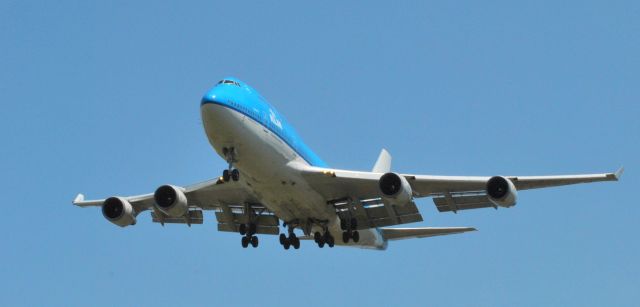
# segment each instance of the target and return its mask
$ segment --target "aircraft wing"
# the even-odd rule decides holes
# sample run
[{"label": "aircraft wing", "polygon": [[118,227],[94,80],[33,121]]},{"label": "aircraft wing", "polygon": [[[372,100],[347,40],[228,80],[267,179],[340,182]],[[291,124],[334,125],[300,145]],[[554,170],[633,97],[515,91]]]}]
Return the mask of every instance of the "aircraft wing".
[{"label": "aircraft wing", "polygon": [[[434,201],[441,212],[488,207],[496,207],[488,199],[486,193],[487,182],[492,177],[486,176],[443,176],[400,174],[410,184],[414,197],[434,197]],[[349,198],[354,199],[365,199],[380,198],[381,194],[378,183],[382,173],[320,168],[296,164],[291,166],[298,169],[307,180],[311,186],[328,200]],[[612,173],[577,175],[543,176],[503,176],[510,180],[518,190],[525,190],[601,181],[617,181],[623,173],[622,168]]]},{"label": "aircraft wing", "polygon": [[[178,223],[199,224],[203,222],[202,210],[216,210],[216,217],[219,223],[218,230],[236,232],[240,224],[247,223],[244,211],[248,209],[265,211],[264,207],[260,204],[257,198],[245,188],[242,182],[231,184],[224,183],[218,179],[214,179],[185,187],[184,192],[190,208],[188,219],[182,218],[172,218],[155,209],[155,202],[153,193],[124,197],[132,206],[136,215],[151,209],[153,222],[163,223]],[[258,227],[257,233],[267,233],[272,234],[277,232],[278,220],[274,215],[264,214],[256,223]],[[85,200],[84,195],[80,194],[74,199],[73,204],[81,207],[100,206],[104,203],[105,199]]]},{"label": "aircraft wing", "polygon": [[[214,179],[185,187],[185,194],[188,200],[189,206],[204,209],[214,209],[219,208],[221,204],[230,204],[257,203],[256,198],[240,185],[230,184],[225,184],[217,179]],[[122,197],[131,203],[137,213],[153,208],[155,203],[152,193],[140,195]],[[73,202],[74,205],[82,207],[95,206],[101,206],[106,199],[85,200],[84,195],[79,194]]]}]

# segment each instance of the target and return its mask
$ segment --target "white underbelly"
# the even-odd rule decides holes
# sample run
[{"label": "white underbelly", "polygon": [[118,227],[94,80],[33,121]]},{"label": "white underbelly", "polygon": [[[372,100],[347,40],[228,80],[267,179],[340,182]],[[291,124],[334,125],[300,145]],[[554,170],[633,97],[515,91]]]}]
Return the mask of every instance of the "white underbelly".
[{"label": "white underbelly", "polygon": [[[381,249],[386,248],[386,243],[376,229],[370,229],[360,230],[360,242],[356,243],[343,244],[341,239],[342,231],[339,225],[339,220],[332,205],[327,204],[325,199],[308,185],[306,181],[293,169],[287,166],[289,162],[294,161],[307,164],[295,151],[276,135],[259,123],[238,112],[223,106],[215,104],[204,104],[201,109],[204,127],[209,141],[218,154],[224,158],[222,148],[235,147],[237,162],[233,165],[241,172],[241,180],[246,182],[251,191],[262,204],[281,219],[285,221],[298,221],[303,223],[309,219],[328,221],[328,229],[336,239],[336,245],[342,245]],[[315,225],[312,231],[322,231]]]},{"label": "white underbelly", "polygon": [[247,182],[253,192],[263,205],[273,212],[280,218],[286,221],[308,219],[334,220],[336,216],[334,209],[327,205],[322,196],[312,189],[308,185],[298,173],[286,165],[290,162],[295,161],[306,163],[296,152],[276,135],[254,120],[234,110],[215,104],[205,104],[202,108],[202,113],[205,130],[211,144],[219,155],[223,157],[222,148],[235,147],[237,162],[233,165],[241,172],[241,178]]}]

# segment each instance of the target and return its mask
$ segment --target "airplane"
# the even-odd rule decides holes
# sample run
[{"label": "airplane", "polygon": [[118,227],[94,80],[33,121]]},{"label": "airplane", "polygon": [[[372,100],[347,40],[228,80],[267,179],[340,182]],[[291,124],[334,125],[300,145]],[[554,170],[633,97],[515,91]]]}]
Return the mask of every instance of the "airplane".
[{"label": "airplane", "polygon": [[120,227],[135,225],[139,214],[149,209],[153,223],[203,224],[203,211],[214,210],[219,231],[240,233],[242,248],[257,247],[259,243],[257,234],[279,235],[279,243],[286,249],[299,249],[301,240],[312,240],[320,247],[337,245],[382,250],[386,249],[389,241],[463,233],[477,230],[471,227],[428,227],[394,228],[388,226],[420,222],[424,220],[413,200],[430,196],[439,212],[457,212],[463,210],[486,208],[510,208],[516,204],[518,191],[600,181],[617,181],[623,173],[623,167],[613,173],[553,176],[447,176],[404,174],[391,171],[392,156],[383,148],[371,171],[356,171],[331,168],[307,146],[283,116],[253,88],[236,78],[228,77],[220,81],[204,95],[200,103],[200,110],[205,133],[215,152],[226,161],[228,166],[218,178],[183,187],[170,184],[160,186],[152,193],[134,196],[115,196],[104,199],[86,200],[83,194],[78,194],[72,203],[81,207],[101,207],[104,218]]}]

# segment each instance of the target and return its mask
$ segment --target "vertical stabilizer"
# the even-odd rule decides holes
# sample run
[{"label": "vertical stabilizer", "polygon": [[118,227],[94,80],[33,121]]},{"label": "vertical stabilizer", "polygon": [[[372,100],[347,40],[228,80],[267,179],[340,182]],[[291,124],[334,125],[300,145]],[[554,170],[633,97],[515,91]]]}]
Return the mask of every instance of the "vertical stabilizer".
[{"label": "vertical stabilizer", "polygon": [[386,149],[382,149],[378,158],[372,170],[372,172],[377,173],[386,173],[391,171],[391,164],[392,158],[390,154],[388,153]]}]

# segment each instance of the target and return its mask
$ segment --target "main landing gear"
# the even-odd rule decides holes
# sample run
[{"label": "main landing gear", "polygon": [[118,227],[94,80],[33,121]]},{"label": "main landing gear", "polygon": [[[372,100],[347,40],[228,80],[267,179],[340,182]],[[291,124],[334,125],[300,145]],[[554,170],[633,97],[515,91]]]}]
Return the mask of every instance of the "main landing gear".
[{"label": "main landing gear", "polygon": [[340,224],[342,231],[343,229],[342,237],[344,244],[348,243],[351,238],[355,244],[359,242],[359,233],[357,229],[357,219],[353,218],[349,219],[351,220],[342,219],[340,220]]},{"label": "main landing gear", "polygon": [[233,168],[233,163],[237,162],[236,157],[236,152],[235,147],[229,147],[231,148],[224,147],[222,151],[225,158],[228,163],[228,169],[224,170],[222,176],[223,181],[228,182],[232,180],[234,181],[238,181],[240,177],[240,173],[237,169]]},{"label": "main landing gear", "polygon": [[280,234],[279,239],[280,244],[284,247],[285,251],[286,250],[293,246],[295,250],[300,248],[300,240],[295,234],[293,230],[293,227],[289,227],[288,236],[283,233]]},{"label": "main landing gear", "polygon": [[257,227],[254,223],[249,223],[251,224],[241,224],[239,227],[239,231],[242,236],[243,236],[241,242],[243,248],[247,248],[250,243],[253,248],[254,248],[258,247],[258,243],[259,243],[258,237],[255,236]]},{"label": "main landing gear", "polygon": [[322,248],[326,245],[325,244],[331,248],[333,248],[335,243],[335,239],[328,230],[324,229],[324,235],[319,232],[315,232],[314,235],[314,240],[318,245],[321,249]]}]

